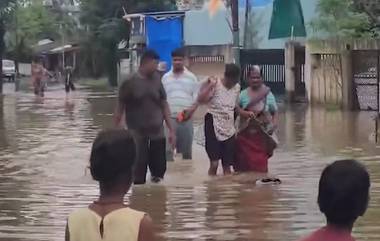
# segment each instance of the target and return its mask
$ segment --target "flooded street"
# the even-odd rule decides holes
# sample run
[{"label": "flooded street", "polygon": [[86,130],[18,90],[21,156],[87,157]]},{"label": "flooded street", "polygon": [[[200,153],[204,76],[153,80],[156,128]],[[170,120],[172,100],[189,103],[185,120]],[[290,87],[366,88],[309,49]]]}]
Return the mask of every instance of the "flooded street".
[{"label": "flooded street", "polygon": [[[338,158],[355,157],[363,161],[370,171],[372,179],[371,202],[367,215],[357,223],[353,235],[360,240],[374,241],[380,240],[379,218],[380,210],[380,151],[368,136],[374,131],[373,112],[346,113],[321,109],[311,109],[301,105],[282,110],[279,137],[281,144],[274,157],[270,161],[270,173],[282,179],[283,184],[276,186],[255,186],[253,175],[211,178],[207,176],[208,161],[202,146],[195,145],[195,160],[170,163],[166,179],[162,185],[148,185],[134,188],[129,198],[130,205],[134,208],[148,212],[156,224],[160,241],[222,240],[293,241],[322,225],[324,220],[318,209],[316,201],[319,175],[326,164]],[[112,115],[115,99],[114,92],[99,92],[87,89],[80,89],[70,102],[66,102],[63,88],[49,90],[44,100],[38,100],[30,93],[21,92],[15,95],[6,85],[7,95],[1,99],[0,128],[0,241],[56,241],[64,239],[64,230],[68,214],[75,209],[84,207],[95,199],[98,189],[86,168],[92,141],[100,129],[112,126]]]}]

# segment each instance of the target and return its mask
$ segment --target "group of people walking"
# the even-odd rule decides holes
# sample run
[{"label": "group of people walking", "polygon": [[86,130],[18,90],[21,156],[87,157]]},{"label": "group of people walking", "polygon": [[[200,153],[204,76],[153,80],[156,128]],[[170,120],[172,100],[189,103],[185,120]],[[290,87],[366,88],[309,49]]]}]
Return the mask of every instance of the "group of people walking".
[{"label": "group of people walking", "polygon": [[[35,57],[32,62],[31,67],[31,79],[34,92],[35,95],[43,98],[46,90],[47,82],[48,78],[53,76],[44,66],[40,57]],[[75,91],[75,87],[72,76],[73,68],[69,66],[66,66],[61,73],[61,77],[62,77],[64,81],[65,89],[66,94],[68,94],[72,91]],[[59,76],[55,76],[56,79]]]},{"label": "group of people walking", "polygon": [[[206,151],[210,159],[209,175],[215,175],[221,159],[224,174],[231,174],[231,165],[237,171],[256,171],[267,172],[267,160],[273,153],[276,143],[271,137],[278,125],[277,105],[274,96],[263,83],[261,70],[256,66],[249,71],[248,88],[240,92],[240,68],[233,64],[227,64],[223,78],[211,78],[199,87],[195,76],[183,66],[184,55],[181,49],[173,52],[173,69],[161,78],[157,70],[159,56],[153,51],[146,51],[142,57],[139,71],[130,76],[120,87],[118,103],[115,114],[115,121],[117,125],[125,120],[129,130],[117,129],[100,132],[92,145],[90,160],[90,169],[93,179],[99,182],[100,197],[87,207],[73,212],[68,218],[66,230],[66,241],[99,241],[103,240],[122,241],[155,241],[155,237],[153,223],[149,215],[141,211],[133,210],[124,203],[124,197],[133,183],[142,184],[146,182],[146,174],[149,166],[153,182],[160,182],[165,175],[167,158],[173,158],[173,152],[166,148],[166,144],[183,155],[184,159],[192,159],[191,146],[193,134],[191,117],[200,104],[209,104],[205,120]],[[326,216],[328,224],[301,241],[354,241],[351,232],[356,219],[365,214],[369,199],[370,177],[365,167],[355,160],[344,160],[335,162],[324,169],[319,182],[318,204],[322,213]],[[235,128],[235,121],[238,116],[241,120],[240,128]]]},{"label": "group of people walking", "polygon": [[[183,49],[177,49],[172,52],[173,67],[170,71],[162,76],[158,70],[159,56],[152,50],[146,51],[142,56],[139,70],[124,81],[119,90],[119,99],[115,114],[116,125],[125,120],[128,128],[136,138],[138,154],[138,159],[135,170],[135,184],[144,184],[146,180],[146,174],[149,166],[153,183],[163,180],[166,169],[166,162],[174,160],[174,153],[182,154],[183,159],[192,159],[192,146],[194,133],[192,116],[200,105],[207,105],[208,109],[204,119],[205,149],[210,160],[209,175],[216,175],[219,164],[221,160],[224,174],[231,174],[233,167],[236,172],[248,172],[253,171],[268,172],[268,160],[272,155],[277,143],[272,136],[278,125],[278,110],[275,98],[268,87],[264,85],[260,68],[256,65],[248,71],[248,88],[241,92],[240,82],[241,68],[234,64],[227,64],[223,78],[211,77],[203,83],[199,83],[196,76],[185,67],[185,53]],[[239,127],[235,128],[236,118],[240,119]]]}]

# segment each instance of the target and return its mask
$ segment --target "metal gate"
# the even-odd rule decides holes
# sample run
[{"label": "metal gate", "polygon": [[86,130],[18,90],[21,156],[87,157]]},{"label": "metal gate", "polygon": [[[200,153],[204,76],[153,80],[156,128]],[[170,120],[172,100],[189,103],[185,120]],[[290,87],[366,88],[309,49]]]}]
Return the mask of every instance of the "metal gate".
[{"label": "metal gate", "polygon": [[[240,60],[243,72],[242,77],[242,87],[246,86],[246,81],[248,76],[248,72],[251,67],[255,65],[259,65],[263,72],[263,78],[266,85],[270,87],[273,93],[277,95],[281,95],[285,94],[285,49],[253,49],[251,50],[241,50],[240,56]],[[304,48],[297,48],[295,54],[295,63],[296,65],[294,70],[296,79],[296,95],[304,95],[305,93],[304,73],[305,57],[305,52]]]},{"label": "metal gate", "polygon": [[243,73],[242,76],[242,86],[245,87],[247,82],[248,72],[251,67],[255,65],[259,65],[262,69],[263,73],[263,77],[265,84],[269,86],[274,94],[280,95],[285,93],[285,54],[283,49],[257,49],[253,50],[241,50],[240,57],[240,61],[242,68]]},{"label": "metal gate", "polygon": [[380,51],[376,50],[355,50],[352,55],[353,63],[353,77],[355,89],[357,100],[357,105],[360,110],[366,110],[370,111],[379,110],[379,87],[380,55]]},{"label": "metal gate", "polygon": [[295,75],[295,95],[301,97],[305,97],[306,95],[305,78],[305,47],[301,46],[295,48],[295,67],[294,71]]}]

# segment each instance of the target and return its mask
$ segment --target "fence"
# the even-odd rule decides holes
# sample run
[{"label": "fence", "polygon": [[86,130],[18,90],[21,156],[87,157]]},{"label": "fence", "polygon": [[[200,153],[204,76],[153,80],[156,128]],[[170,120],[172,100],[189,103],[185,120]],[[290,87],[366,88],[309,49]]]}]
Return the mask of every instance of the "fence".
[{"label": "fence", "polygon": [[314,65],[311,93],[313,103],[324,104],[332,104],[340,106],[343,100],[343,91],[342,86],[343,82],[342,75],[342,62],[340,54],[321,54],[315,56],[317,65]]},{"label": "fence", "polygon": [[357,103],[360,110],[379,110],[379,66],[380,50],[357,50],[352,52],[353,68],[353,73],[354,89],[356,93]]},{"label": "fence", "polygon": [[281,95],[285,93],[285,51],[282,49],[256,49],[254,50],[242,50],[240,54],[240,60],[242,68],[242,86],[246,85],[247,80],[250,68],[252,68],[255,64],[261,67],[263,73],[263,77],[265,84],[271,88],[272,92],[278,95]]}]

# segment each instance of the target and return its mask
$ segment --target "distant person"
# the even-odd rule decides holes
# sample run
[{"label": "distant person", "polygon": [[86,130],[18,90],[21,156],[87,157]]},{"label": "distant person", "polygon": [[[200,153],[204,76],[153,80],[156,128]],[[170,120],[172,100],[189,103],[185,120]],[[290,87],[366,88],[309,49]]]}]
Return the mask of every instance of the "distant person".
[{"label": "distant person", "polygon": [[31,68],[31,78],[34,91],[34,94],[37,96],[44,97],[45,87],[45,79],[48,73],[48,71],[44,68],[42,64],[42,60],[38,57],[34,57],[32,61]]},{"label": "distant person", "polygon": [[327,224],[326,226],[313,233],[308,237],[299,241],[353,241],[355,240],[351,235],[354,224],[358,217],[365,215],[369,200],[370,177],[365,167],[356,161],[352,160],[341,160],[343,161],[338,161],[326,167],[322,173],[319,184],[319,189],[318,202],[321,212],[326,216]]},{"label": "distant person", "polygon": [[163,179],[167,168],[166,157],[166,142],[164,130],[164,120],[169,130],[168,137],[173,146],[175,142],[175,135],[172,127],[170,115],[170,110],[165,90],[161,82],[160,76],[157,71],[159,57],[153,50],[148,50],[142,55],[140,66],[138,71],[127,78],[120,87],[119,92],[119,99],[115,114],[115,124],[119,126],[124,113],[126,125],[133,135],[136,141],[138,152],[138,158],[135,167],[134,173],[135,177],[134,184],[145,184],[148,165],[150,170],[152,182],[157,183]]},{"label": "distant person", "polygon": [[132,136],[126,130],[112,130],[99,133],[93,144],[90,159],[90,169],[93,179],[99,182],[100,194],[98,200],[92,203],[86,208],[75,211],[69,215],[66,231],[66,241],[127,241],[154,241],[154,235],[152,221],[150,217],[146,214],[129,208],[124,202],[124,197],[130,188],[133,181],[133,167],[136,157],[136,147]]},{"label": "distant person", "polygon": [[[171,117],[172,125],[176,133],[176,149],[177,153],[182,154],[183,160],[192,160],[192,147],[194,131],[193,128],[193,122],[191,118],[183,121],[178,121],[177,118],[181,111],[191,107],[196,100],[198,89],[198,81],[196,76],[185,67],[185,53],[183,49],[177,49],[172,52],[172,60],[173,66],[171,70],[163,76],[162,80],[167,96],[171,112]],[[167,154],[168,161],[174,161],[173,150],[168,147]]]},{"label": "distant person", "polygon": [[69,66],[66,66],[64,69],[64,74],[65,86],[65,90],[66,94],[69,94],[71,91],[75,91],[76,89],[73,80],[73,67]]}]

